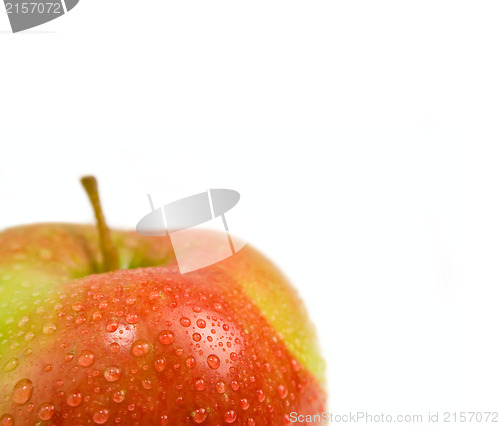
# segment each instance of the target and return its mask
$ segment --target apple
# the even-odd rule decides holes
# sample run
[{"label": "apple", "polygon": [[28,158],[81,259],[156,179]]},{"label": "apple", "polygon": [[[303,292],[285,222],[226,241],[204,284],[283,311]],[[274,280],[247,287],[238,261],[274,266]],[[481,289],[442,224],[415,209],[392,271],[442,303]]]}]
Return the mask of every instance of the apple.
[{"label": "apple", "polygon": [[[282,425],[291,423],[291,412],[306,415],[320,414],[325,410],[326,398],[324,368],[314,330],[299,296],[279,270],[259,252],[248,246],[223,261],[187,274],[179,274],[173,250],[168,238],[142,236],[135,232],[112,231],[107,228],[99,201],[95,178],[85,177],[82,181],[90,197],[97,219],[97,227],[73,224],[35,224],[8,229],[0,233],[0,425],[171,425],[194,424]],[[219,241],[211,231],[193,231],[185,237],[185,253],[203,257],[203,252],[196,249],[201,241]]]}]

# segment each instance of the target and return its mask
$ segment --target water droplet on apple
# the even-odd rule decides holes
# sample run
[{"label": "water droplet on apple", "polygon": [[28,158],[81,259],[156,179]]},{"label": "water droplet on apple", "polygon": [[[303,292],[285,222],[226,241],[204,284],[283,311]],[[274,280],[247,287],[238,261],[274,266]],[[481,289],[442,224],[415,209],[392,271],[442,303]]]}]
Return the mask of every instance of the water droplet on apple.
[{"label": "water droplet on apple", "polygon": [[196,342],[199,342],[201,339],[201,335],[198,333],[194,333],[192,337],[194,338],[192,339]]},{"label": "water droplet on apple", "polygon": [[216,355],[212,354],[207,357],[207,362],[210,368],[213,369],[218,369],[220,365],[220,360]]},{"label": "water droplet on apple", "polygon": [[226,391],[225,384],[223,381],[218,381],[216,384],[216,391],[221,394],[222,394]]},{"label": "water droplet on apple", "polygon": [[40,420],[51,420],[55,413],[55,407],[52,403],[48,402],[41,404],[41,405],[38,411],[38,416]]},{"label": "water droplet on apple", "polygon": [[8,414],[4,414],[0,419],[0,426],[12,426],[13,424],[13,417]]},{"label": "water droplet on apple", "polygon": [[15,403],[22,405],[26,403],[30,398],[32,394],[33,388],[33,383],[29,379],[25,378],[18,381],[15,386],[13,392],[12,398]]},{"label": "water droplet on apple", "polygon": [[132,296],[129,296],[126,300],[126,304],[129,306],[134,305],[136,302],[136,297]]},{"label": "water droplet on apple", "polygon": [[85,367],[89,367],[90,366],[94,363],[95,359],[95,357],[94,353],[88,350],[86,350],[82,352],[78,358],[78,362],[81,366]]},{"label": "water droplet on apple", "polygon": [[201,424],[202,423],[206,420],[207,416],[207,413],[205,409],[204,408],[200,408],[200,409],[195,410],[193,417],[193,422],[197,424]]},{"label": "water droplet on apple", "polygon": [[116,354],[120,351],[121,347],[120,347],[119,343],[115,342],[112,342],[109,346],[112,353]]},{"label": "water droplet on apple", "polygon": [[140,339],[133,343],[131,350],[133,355],[137,357],[141,357],[147,354],[150,350],[150,345],[148,341]]},{"label": "water droplet on apple", "polygon": [[265,395],[263,391],[261,390],[257,390],[257,398],[260,403],[264,401],[265,397]]},{"label": "water droplet on apple", "polygon": [[8,372],[12,371],[12,370],[16,369],[19,364],[19,360],[16,358],[12,358],[5,363],[3,367],[3,371]]},{"label": "water droplet on apple", "polygon": [[144,389],[149,390],[151,389],[153,385],[150,379],[145,379],[141,382]]},{"label": "water droplet on apple", "polygon": [[130,314],[126,316],[126,322],[129,324],[136,324],[138,322],[138,318],[137,315],[134,314]]},{"label": "water droplet on apple", "polygon": [[230,354],[230,358],[232,361],[236,361],[237,359],[237,354],[235,352],[231,352]]},{"label": "water droplet on apple", "polygon": [[288,392],[287,388],[283,385],[278,385],[277,388],[277,392],[280,399],[285,399],[288,394]]},{"label": "water droplet on apple", "polygon": [[22,328],[25,325],[29,322],[29,317],[27,316],[23,316],[18,322],[18,327]]},{"label": "water droplet on apple", "polygon": [[45,323],[42,328],[43,333],[47,335],[53,334],[56,330],[57,329],[56,325],[52,322],[47,322],[49,323]]},{"label": "water droplet on apple", "polygon": [[116,331],[118,328],[119,324],[117,322],[113,321],[114,322],[110,322],[106,327],[106,330],[111,333]]},{"label": "water droplet on apple", "polygon": [[173,343],[174,339],[174,335],[171,331],[167,330],[164,330],[160,332],[159,336],[159,340],[162,344],[167,345],[169,345]]},{"label": "water droplet on apple", "polygon": [[83,308],[83,305],[80,303],[76,303],[72,305],[72,309],[76,312],[80,312]]},{"label": "water droplet on apple", "polygon": [[188,356],[186,359],[186,363],[187,367],[191,369],[195,367],[196,363],[195,358],[192,356]]},{"label": "water droplet on apple", "polygon": [[186,317],[182,317],[180,320],[181,325],[185,327],[189,327],[191,324],[191,323],[190,319]]},{"label": "water droplet on apple", "polygon": [[237,391],[239,389],[239,385],[237,381],[236,380],[232,380],[231,383],[231,388],[235,391]]},{"label": "water droplet on apple", "polygon": [[66,400],[67,404],[72,407],[76,407],[80,405],[82,402],[82,394],[79,392],[76,392],[69,394]]},{"label": "water droplet on apple", "polygon": [[24,337],[26,341],[31,341],[34,337],[35,336],[33,332],[30,331],[26,333]]},{"label": "water droplet on apple", "polygon": [[100,409],[94,413],[92,418],[95,424],[103,424],[107,422],[109,418],[109,411],[106,409]]},{"label": "water droplet on apple", "polygon": [[247,426],[254,426],[256,425],[255,421],[251,418],[250,417],[247,421]]},{"label": "water droplet on apple", "polygon": [[196,323],[199,328],[205,328],[206,326],[206,322],[202,319],[198,319]]},{"label": "water droplet on apple", "polygon": [[213,306],[215,311],[217,312],[221,312],[223,308],[221,304],[219,303],[215,303]]},{"label": "water droplet on apple", "polygon": [[225,423],[226,423],[230,424],[235,422],[237,417],[237,415],[235,411],[234,410],[230,410],[225,413],[224,418]]},{"label": "water droplet on apple", "polygon": [[247,399],[245,398],[244,398],[240,400],[240,406],[242,410],[246,410],[248,409],[250,405]]},{"label": "water droplet on apple", "polygon": [[197,378],[195,381],[195,388],[199,391],[203,391],[205,388],[205,382],[203,378]]},{"label": "water droplet on apple", "polygon": [[229,326],[226,324],[224,324],[223,327],[224,331],[229,331]]},{"label": "water droplet on apple", "polygon": [[157,372],[161,372],[165,369],[166,365],[166,361],[164,357],[161,357],[154,360],[154,367]]},{"label": "water droplet on apple", "polygon": [[120,390],[120,391],[115,392],[112,397],[113,401],[117,403],[120,403],[124,401],[125,397],[125,392],[124,390]]},{"label": "water droplet on apple", "polygon": [[115,382],[119,380],[121,373],[120,368],[117,366],[110,366],[106,367],[103,374],[105,379],[109,382]]}]

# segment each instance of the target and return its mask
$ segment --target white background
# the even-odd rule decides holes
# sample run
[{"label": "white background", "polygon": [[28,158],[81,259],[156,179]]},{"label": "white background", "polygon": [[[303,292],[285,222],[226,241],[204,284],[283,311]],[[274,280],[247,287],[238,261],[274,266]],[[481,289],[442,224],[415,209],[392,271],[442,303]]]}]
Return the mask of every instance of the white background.
[{"label": "white background", "polygon": [[36,221],[92,221],[92,214],[77,179],[88,172],[97,174],[109,223],[130,229],[149,209],[144,187],[151,185],[237,188],[245,207],[244,238],[262,250],[286,272],[301,293],[316,324],[328,366],[330,408],[339,413],[354,410],[391,413],[426,413],[430,410],[500,410],[500,158],[499,143],[500,82],[498,2],[422,1],[281,2],[84,0],[67,15],[28,33],[10,34],[6,14],[0,14],[0,157],[1,227]]}]

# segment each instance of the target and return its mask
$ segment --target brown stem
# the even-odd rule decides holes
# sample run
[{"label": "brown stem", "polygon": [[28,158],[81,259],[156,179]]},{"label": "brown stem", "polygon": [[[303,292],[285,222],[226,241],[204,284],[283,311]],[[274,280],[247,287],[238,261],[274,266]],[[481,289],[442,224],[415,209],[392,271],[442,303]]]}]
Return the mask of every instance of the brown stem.
[{"label": "brown stem", "polygon": [[87,193],[92,204],[97,222],[100,248],[103,258],[104,273],[105,272],[119,269],[119,263],[116,249],[111,238],[110,231],[106,224],[99,197],[97,185],[97,181],[94,176],[86,176],[81,178],[81,182]]}]

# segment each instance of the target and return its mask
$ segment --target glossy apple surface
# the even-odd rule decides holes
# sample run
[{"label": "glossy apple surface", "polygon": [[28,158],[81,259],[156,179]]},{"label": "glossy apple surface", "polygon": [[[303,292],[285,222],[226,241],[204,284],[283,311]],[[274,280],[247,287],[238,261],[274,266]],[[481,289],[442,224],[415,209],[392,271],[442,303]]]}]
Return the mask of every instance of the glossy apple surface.
[{"label": "glossy apple surface", "polygon": [[[103,273],[97,233],[93,226],[42,224],[9,229],[0,234],[0,425],[90,425],[94,424],[155,425],[205,424],[278,425],[290,423],[290,413],[317,414],[325,411],[324,364],[320,356],[314,331],[299,297],[280,272],[261,254],[247,246],[231,257],[211,266],[183,275],[179,273],[172,248],[166,238],[143,237],[134,232],[113,231],[111,235],[117,249],[121,270]],[[184,251],[195,256],[204,256],[199,241],[215,238],[211,232],[193,231],[185,240]]]}]

